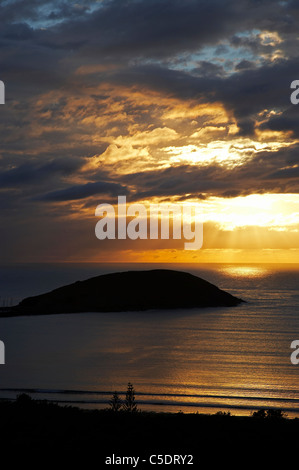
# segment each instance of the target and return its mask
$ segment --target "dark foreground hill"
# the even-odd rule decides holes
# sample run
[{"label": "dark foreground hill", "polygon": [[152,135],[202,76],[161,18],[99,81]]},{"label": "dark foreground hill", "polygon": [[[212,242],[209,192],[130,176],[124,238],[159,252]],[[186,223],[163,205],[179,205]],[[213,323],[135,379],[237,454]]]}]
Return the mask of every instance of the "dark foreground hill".
[{"label": "dark foreground hill", "polygon": [[193,308],[234,306],[243,301],[233,296],[210,283],[200,278],[188,273],[171,270],[150,270],[148,271],[132,271],[102,275],[83,281],[79,281],[44,294],[24,299],[20,304],[12,309],[11,314],[52,314],[59,313],[137,311],[155,309]]}]

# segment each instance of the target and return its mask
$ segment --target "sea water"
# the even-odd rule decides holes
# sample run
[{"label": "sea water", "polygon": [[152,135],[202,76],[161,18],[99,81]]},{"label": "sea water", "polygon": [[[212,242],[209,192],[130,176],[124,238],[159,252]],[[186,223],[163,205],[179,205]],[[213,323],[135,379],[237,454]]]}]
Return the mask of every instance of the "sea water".
[{"label": "sea water", "polygon": [[62,403],[73,403],[82,407],[105,408],[112,392],[117,391],[123,396],[129,381],[133,383],[139,408],[160,411],[206,412],[229,411],[233,414],[248,414],[260,408],[278,408],[286,411],[289,416],[299,416],[299,366],[291,363],[291,342],[299,338],[299,266],[293,265],[130,265],[62,264],[58,265],[24,265],[5,267],[0,269],[0,296],[4,304],[19,302],[22,298],[48,291],[60,286],[108,272],[157,268],[177,269],[197,275],[246,301],[236,307],[137,312],[64,314],[58,315],[0,318],[0,338],[5,344],[6,357],[5,365],[0,365],[0,398],[14,398],[24,390],[35,398],[46,398]]}]

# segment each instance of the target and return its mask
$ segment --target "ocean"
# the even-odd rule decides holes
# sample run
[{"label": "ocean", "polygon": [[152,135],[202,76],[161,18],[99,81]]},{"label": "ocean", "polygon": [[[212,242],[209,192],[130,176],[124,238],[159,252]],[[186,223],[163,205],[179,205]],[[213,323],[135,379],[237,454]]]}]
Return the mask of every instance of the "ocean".
[{"label": "ocean", "polygon": [[88,313],[0,318],[0,338],[5,344],[5,364],[0,366],[0,398],[14,398],[24,391],[34,398],[51,400],[87,408],[106,408],[112,392],[117,391],[123,399],[129,381],[134,385],[138,408],[157,411],[212,413],[223,411],[236,415],[247,415],[261,408],[283,409],[289,417],[299,416],[299,366],[291,363],[291,342],[299,339],[299,265],[264,265],[212,264],[208,265],[92,264],[25,265],[2,266],[0,270],[0,306],[15,304],[26,297],[48,291],[60,286],[108,272],[159,268],[176,269],[197,275],[247,302],[234,307],[160,311],[105,313]]}]

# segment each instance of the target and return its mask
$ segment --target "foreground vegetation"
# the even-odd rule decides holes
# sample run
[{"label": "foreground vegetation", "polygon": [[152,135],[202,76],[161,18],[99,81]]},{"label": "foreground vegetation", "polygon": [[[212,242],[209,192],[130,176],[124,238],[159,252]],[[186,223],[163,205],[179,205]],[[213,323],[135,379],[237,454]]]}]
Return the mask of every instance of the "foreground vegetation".
[{"label": "foreground vegetation", "polygon": [[67,459],[68,463],[73,459],[77,462],[81,458],[86,462],[95,458],[99,468],[108,455],[138,455],[146,457],[152,454],[193,454],[195,464],[207,457],[215,463],[234,460],[236,448],[247,456],[245,461],[257,459],[261,462],[264,456],[266,464],[277,459],[280,453],[285,457],[287,450],[297,448],[299,433],[299,419],[288,419],[280,412],[273,413],[268,411],[256,413],[249,417],[232,416],[228,413],[217,413],[213,415],[173,413],[162,413],[138,411],[137,407],[120,409],[113,411],[111,406],[105,410],[85,410],[70,406],[62,406],[46,401],[33,400],[27,395],[22,394],[16,401],[0,402],[1,436],[1,452],[9,450],[11,457],[18,455],[30,463],[41,453],[45,458]]}]

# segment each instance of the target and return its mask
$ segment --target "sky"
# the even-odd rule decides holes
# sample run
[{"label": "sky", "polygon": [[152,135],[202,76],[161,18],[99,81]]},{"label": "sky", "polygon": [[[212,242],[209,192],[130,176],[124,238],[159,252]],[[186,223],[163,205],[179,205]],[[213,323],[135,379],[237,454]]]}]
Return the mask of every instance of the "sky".
[{"label": "sky", "polygon": [[[77,1],[2,0],[0,7],[0,78],[5,84],[5,105],[0,105],[0,200],[1,234],[0,261],[4,263],[27,262],[245,262],[299,262],[299,107],[291,103],[291,82],[299,78],[299,5],[298,1],[254,0],[93,0]],[[96,207],[102,203],[116,204],[119,196],[126,196],[128,203],[194,205],[200,210],[203,227],[203,247],[198,250],[185,250],[183,240],[100,240],[95,237]]]}]

